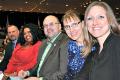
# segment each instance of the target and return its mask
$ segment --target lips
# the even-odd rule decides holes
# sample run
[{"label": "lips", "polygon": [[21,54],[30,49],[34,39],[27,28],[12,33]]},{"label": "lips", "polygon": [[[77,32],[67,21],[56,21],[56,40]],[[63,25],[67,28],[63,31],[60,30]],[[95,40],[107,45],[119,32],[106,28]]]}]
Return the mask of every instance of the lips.
[{"label": "lips", "polygon": [[95,31],[99,31],[103,28],[99,27],[93,27],[92,30]]},{"label": "lips", "polygon": [[102,28],[96,27],[92,29],[97,30],[98,30]]},{"label": "lips", "polygon": [[32,37],[28,36],[27,35],[26,39],[30,39]]}]

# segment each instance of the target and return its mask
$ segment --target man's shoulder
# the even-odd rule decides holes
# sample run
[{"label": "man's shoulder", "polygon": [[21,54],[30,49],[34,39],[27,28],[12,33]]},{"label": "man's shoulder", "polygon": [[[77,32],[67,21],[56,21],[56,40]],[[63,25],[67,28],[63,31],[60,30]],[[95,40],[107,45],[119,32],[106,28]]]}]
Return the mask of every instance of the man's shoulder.
[{"label": "man's shoulder", "polygon": [[6,47],[12,46],[12,41],[10,41],[7,45]]},{"label": "man's shoulder", "polygon": [[62,44],[66,44],[68,42],[69,38],[65,33],[61,33],[61,37],[60,37],[58,42],[60,42],[60,46]]},{"label": "man's shoulder", "polygon": [[68,37],[66,33],[61,33],[59,37],[60,38],[63,40],[66,39],[68,39]]}]

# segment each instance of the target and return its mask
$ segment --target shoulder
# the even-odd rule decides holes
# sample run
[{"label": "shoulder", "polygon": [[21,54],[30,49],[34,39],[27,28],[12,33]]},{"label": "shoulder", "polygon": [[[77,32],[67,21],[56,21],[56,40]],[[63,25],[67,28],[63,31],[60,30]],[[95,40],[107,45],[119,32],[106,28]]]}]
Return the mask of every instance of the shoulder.
[{"label": "shoulder", "polygon": [[42,41],[38,41],[37,40],[36,45],[41,45],[42,43]]},{"label": "shoulder", "polygon": [[66,41],[65,42],[69,39],[67,35],[65,33],[61,33],[58,40],[62,41],[62,42]]},{"label": "shoulder", "polygon": [[12,46],[12,42],[11,41],[6,45],[8,46]]},{"label": "shoulder", "polygon": [[111,40],[111,44],[119,45],[120,47],[120,36],[116,35],[112,35]]},{"label": "shoulder", "polygon": [[39,47],[42,43],[42,41],[38,41],[32,46],[35,47]]}]

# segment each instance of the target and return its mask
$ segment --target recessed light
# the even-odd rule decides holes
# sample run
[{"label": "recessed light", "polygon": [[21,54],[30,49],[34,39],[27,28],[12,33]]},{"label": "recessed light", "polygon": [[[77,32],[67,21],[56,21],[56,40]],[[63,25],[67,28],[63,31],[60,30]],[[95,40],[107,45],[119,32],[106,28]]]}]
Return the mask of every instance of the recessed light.
[{"label": "recessed light", "polygon": [[41,4],[42,4],[42,2],[38,3]]},{"label": "recessed light", "polygon": [[120,9],[118,8],[117,6],[116,10]]},{"label": "recessed light", "polygon": [[64,6],[68,7],[70,5],[67,4]]},{"label": "recessed light", "polygon": [[29,2],[26,1],[25,3],[27,4]]},{"label": "recessed light", "polygon": [[85,4],[84,7],[87,7]]},{"label": "recessed light", "polygon": [[10,9],[9,11],[14,11]]},{"label": "recessed light", "polygon": [[76,9],[78,8],[73,8]]}]

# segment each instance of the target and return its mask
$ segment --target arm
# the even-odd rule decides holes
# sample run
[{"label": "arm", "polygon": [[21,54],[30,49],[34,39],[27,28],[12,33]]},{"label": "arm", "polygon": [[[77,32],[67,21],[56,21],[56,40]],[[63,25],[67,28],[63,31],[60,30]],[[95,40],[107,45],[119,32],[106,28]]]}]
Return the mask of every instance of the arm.
[{"label": "arm", "polygon": [[8,64],[7,67],[7,69],[3,72],[8,73],[13,73],[15,69],[15,66],[13,65],[14,63],[14,55],[12,55],[11,59],[10,59]]},{"label": "arm", "polygon": [[[24,78],[28,76],[37,76],[37,64],[34,68],[28,71],[21,70],[18,72],[18,76]],[[26,80],[27,80],[27,79],[26,78]]]},{"label": "arm", "polygon": [[1,63],[0,64],[0,70],[3,71],[7,68],[7,64],[8,64],[10,57],[11,59],[13,49],[11,48],[12,46],[11,42],[10,44],[9,42],[5,50],[5,54],[3,59]]}]

